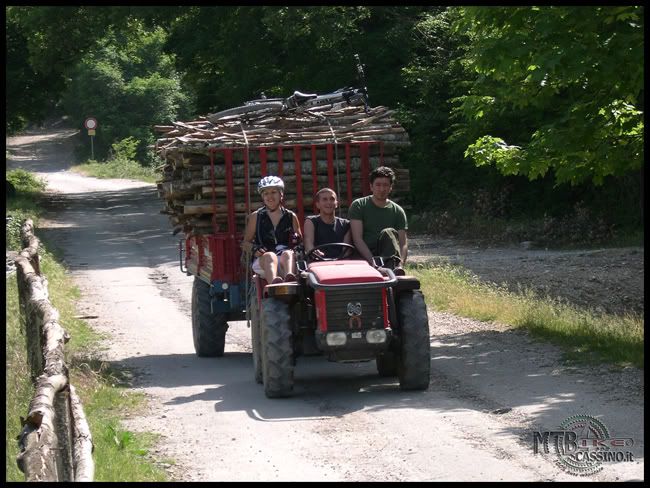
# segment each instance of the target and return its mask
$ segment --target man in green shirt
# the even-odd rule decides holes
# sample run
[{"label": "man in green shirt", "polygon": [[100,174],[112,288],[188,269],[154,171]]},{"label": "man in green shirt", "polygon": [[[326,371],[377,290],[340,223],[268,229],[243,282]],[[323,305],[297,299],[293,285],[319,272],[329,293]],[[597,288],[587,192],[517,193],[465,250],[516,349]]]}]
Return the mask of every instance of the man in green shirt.
[{"label": "man in green shirt", "polygon": [[406,215],[402,207],[388,198],[395,178],[395,172],[389,167],[382,166],[377,168],[370,173],[370,187],[372,194],[355,200],[350,206],[348,216],[350,222],[353,241],[356,248],[363,258],[372,264],[372,256],[381,256],[389,267],[394,268],[395,274],[404,275],[402,264],[406,261],[408,250],[406,231],[408,227]]}]

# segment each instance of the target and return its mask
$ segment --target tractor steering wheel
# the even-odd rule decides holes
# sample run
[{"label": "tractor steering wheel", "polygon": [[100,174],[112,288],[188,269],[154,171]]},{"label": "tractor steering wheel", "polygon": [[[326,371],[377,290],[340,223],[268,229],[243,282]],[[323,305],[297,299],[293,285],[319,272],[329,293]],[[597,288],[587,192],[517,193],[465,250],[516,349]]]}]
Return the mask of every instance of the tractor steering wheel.
[{"label": "tractor steering wheel", "polygon": [[[306,258],[310,261],[334,261],[342,258],[345,253],[348,249],[353,250],[356,248],[348,243],[338,242],[340,243],[328,243],[317,246],[311,249],[307,254]],[[339,253],[335,257],[329,258],[320,256],[314,252],[324,249],[329,247],[339,247]]]}]

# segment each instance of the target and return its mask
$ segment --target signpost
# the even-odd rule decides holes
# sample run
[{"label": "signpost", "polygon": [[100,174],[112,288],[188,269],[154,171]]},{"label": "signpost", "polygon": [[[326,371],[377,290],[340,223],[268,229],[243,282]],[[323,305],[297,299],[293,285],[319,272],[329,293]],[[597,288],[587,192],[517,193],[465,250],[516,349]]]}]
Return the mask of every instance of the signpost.
[{"label": "signpost", "polygon": [[84,125],[87,130],[91,140],[91,159],[94,160],[93,138],[95,135],[98,124],[96,119],[92,117],[89,117],[85,120]]}]

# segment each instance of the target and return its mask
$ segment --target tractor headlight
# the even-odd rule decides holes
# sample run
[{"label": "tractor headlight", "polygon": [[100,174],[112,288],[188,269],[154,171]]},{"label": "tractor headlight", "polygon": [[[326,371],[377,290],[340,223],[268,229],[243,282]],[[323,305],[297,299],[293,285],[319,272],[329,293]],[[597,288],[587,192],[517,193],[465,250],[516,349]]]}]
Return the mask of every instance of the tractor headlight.
[{"label": "tractor headlight", "polygon": [[326,341],[329,346],[340,346],[345,344],[347,340],[346,332],[332,332],[327,334]]},{"label": "tractor headlight", "polygon": [[387,338],[386,331],[383,329],[378,329],[374,330],[370,330],[366,332],[366,339],[368,343],[376,344],[385,342]]}]

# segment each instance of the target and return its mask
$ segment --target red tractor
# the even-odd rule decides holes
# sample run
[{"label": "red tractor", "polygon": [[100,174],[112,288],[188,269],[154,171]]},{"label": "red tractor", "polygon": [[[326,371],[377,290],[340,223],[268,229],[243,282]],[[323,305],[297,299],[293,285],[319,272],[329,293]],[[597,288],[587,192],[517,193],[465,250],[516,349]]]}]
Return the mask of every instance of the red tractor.
[{"label": "red tractor", "polygon": [[[211,148],[209,155],[211,210],[216,220],[219,216],[218,185],[225,190],[225,225],[208,234],[189,233],[180,246],[180,269],[195,277],[192,296],[192,324],[194,343],[197,356],[223,356],[228,321],[241,320],[248,314],[251,320],[254,371],[256,381],[263,384],[267,397],[284,397],[292,393],[295,362],[299,356],[323,353],[329,360],[344,362],[376,360],[379,374],[383,376],[398,376],[402,389],[427,389],[430,375],[430,349],[427,311],[418,279],[408,276],[396,276],[378,260],[373,267],[365,261],[336,259],[319,261],[314,251],[298,260],[299,274],[298,281],[269,285],[257,275],[250,276],[250,262],[241,263],[242,220],[253,208],[248,191],[254,182],[251,173],[254,161],[257,177],[272,174],[292,178],[295,184],[293,200],[300,222],[310,210],[311,197],[321,186],[342,187],[342,207],[348,207],[354,198],[369,194],[369,176],[372,164],[384,164],[384,147],[381,142],[342,143],[345,164],[339,171],[338,148],[332,143],[285,146],[239,148]],[[349,245],[341,242],[326,246],[338,246],[342,255]],[[215,174],[223,168],[223,180],[217,180]]]},{"label": "red tractor", "polygon": [[396,276],[390,269],[382,267],[381,259],[373,267],[364,260],[321,259],[313,261],[314,251],[328,247],[339,247],[342,251],[353,246],[343,243],[335,243],[317,247],[309,253],[308,259],[298,261],[299,274],[298,281],[269,285],[259,276],[253,276],[250,304],[254,371],[256,381],[263,384],[266,396],[272,398],[289,396],[293,390],[295,361],[302,355],[321,353],[330,361],[353,362],[376,360],[378,373],[382,376],[398,376],[402,390],[423,390],[428,388],[430,377],[430,346],[427,310],[418,280],[411,276]]}]

